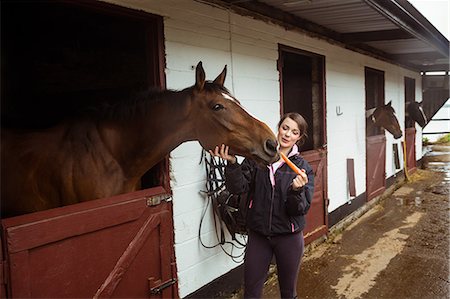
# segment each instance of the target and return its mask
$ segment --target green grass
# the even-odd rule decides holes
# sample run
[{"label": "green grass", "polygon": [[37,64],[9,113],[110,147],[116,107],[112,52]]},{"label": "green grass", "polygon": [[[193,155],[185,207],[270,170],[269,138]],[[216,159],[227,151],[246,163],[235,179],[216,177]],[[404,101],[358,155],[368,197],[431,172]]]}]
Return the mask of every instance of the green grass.
[{"label": "green grass", "polygon": [[423,137],[422,140],[422,142],[424,146],[432,144],[445,144],[450,143],[450,133],[447,134],[442,136],[438,139],[438,140],[434,142],[430,142],[428,138],[427,137]]},{"label": "green grass", "polygon": [[435,143],[438,144],[449,143],[450,141],[450,133],[447,134],[439,138]]}]

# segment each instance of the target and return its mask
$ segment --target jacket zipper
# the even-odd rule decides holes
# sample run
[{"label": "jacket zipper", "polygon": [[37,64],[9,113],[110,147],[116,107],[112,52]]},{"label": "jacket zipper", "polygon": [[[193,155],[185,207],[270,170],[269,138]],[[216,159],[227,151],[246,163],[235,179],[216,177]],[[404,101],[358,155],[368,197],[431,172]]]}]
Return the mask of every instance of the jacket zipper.
[{"label": "jacket zipper", "polygon": [[269,233],[271,233],[272,229],[272,218],[273,210],[274,194],[275,186],[272,186],[271,199],[270,213],[269,218]]}]

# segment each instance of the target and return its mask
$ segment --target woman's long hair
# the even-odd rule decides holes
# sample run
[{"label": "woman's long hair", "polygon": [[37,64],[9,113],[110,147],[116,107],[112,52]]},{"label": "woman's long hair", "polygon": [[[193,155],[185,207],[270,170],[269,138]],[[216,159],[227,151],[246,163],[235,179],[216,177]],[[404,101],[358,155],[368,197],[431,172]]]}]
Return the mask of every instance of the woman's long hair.
[{"label": "woman's long hair", "polygon": [[286,118],[289,118],[296,122],[299,128],[300,132],[300,138],[296,143],[298,147],[301,147],[305,142],[307,137],[307,131],[308,125],[305,119],[299,113],[293,112],[288,112],[290,113],[285,113],[281,118],[277,126],[278,129]]}]

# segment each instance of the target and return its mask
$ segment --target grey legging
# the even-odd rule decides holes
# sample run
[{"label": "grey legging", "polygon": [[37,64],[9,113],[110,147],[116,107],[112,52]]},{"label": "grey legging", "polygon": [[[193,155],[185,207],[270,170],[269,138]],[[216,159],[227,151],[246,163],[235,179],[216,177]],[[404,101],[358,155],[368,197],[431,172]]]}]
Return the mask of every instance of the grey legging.
[{"label": "grey legging", "polygon": [[296,293],[297,279],[301,261],[304,251],[304,241],[303,232],[276,236],[268,238],[255,232],[250,231],[249,234],[245,257],[244,274],[245,285],[244,298],[261,298],[264,283],[267,277],[268,271],[273,255],[275,255],[277,267],[278,280],[280,288],[281,298],[296,298]]}]

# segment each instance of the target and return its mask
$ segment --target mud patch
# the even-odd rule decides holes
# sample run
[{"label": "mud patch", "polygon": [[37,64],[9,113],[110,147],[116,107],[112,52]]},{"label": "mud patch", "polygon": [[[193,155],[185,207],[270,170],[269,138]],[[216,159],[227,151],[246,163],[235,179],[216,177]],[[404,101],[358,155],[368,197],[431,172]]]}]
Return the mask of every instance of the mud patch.
[{"label": "mud patch", "polygon": [[369,291],[375,284],[375,280],[379,273],[388,266],[390,261],[402,251],[405,246],[408,235],[401,233],[403,229],[411,228],[415,226],[421,218],[423,214],[419,212],[415,212],[405,220],[405,225],[385,233],[377,242],[374,246],[368,248],[360,254],[350,257],[355,261],[343,270],[344,275],[341,277],[336,285],[331,287],[336,291],[337,296],[352,299],[358,298],[363,294]]},{"label": "mud patch", "polygon": [[414,192],[414,189],[410,187],[409,187],[404,186],[396,190],[393,194],[393,196],[404,196],[410,194],[413,190]]},{"label": "mud patch", "polygon": [[434,186],[430,188],[427,190],[426,191],[439,195],[449,195],[449,188],[448,184],[439,184],[441,185]]}]

